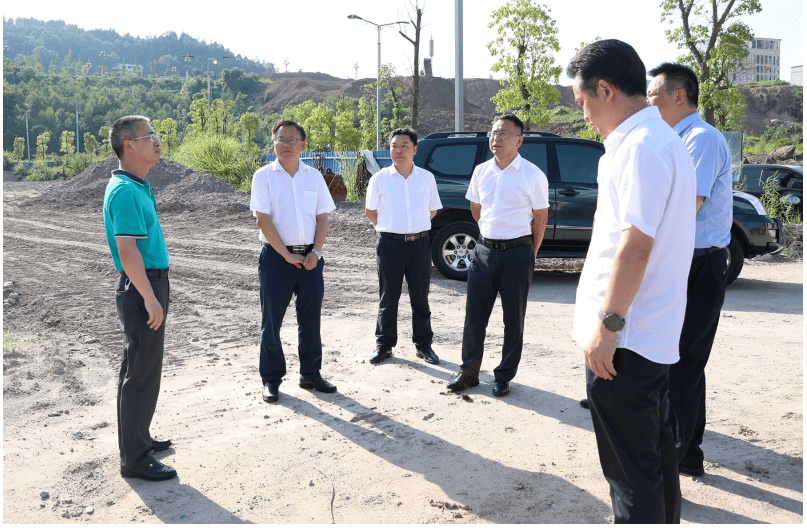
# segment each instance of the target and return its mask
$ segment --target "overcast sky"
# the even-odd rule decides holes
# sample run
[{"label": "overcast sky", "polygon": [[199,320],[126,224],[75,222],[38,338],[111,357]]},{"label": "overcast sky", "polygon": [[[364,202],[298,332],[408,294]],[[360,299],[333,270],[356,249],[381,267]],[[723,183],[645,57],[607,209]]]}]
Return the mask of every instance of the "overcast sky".
[{"label": "overcast sky", "polygon": [[[255,1],[233,0],[210,5],[171,1],[116,4],[108,1],[88,0],[69,2],[61,0],[4,1],[3,18],[29,18],[62,20],[85,29],[110,29],[140,37],[157,36],[169,31],[184,32],[197,39],[216,42],[243,56],[271,62],[282,72],[287,58],[289,71],[317,71],[344,78],[354,76],[357,62],[359,77],[374,77],[377,70],[377,29],[359,20],[348,20],[347,15],[356,14],[379,25],[407,19],[413,0],[343,0]],[[558,26],[561,49],[555,61],[565,68],[579,43],[599,37],[623,39],[636,49],[649,69],[664,61],[675,59],[682,53],[667,41],[660,15],[659,0],[604,1],[600,0],[544,0]],[[758,38],[782,38],[780,75],[783,80],[790,81],[791,66],[803,64],[803,0],[762,0],[763,12],[746,19]],[[434,40],[433,72],[435,76],[454,78],[455,43],[454,0],[419,0],[424,7],[421,57],[429,56],[429,38]],[[488,77],[493,60],[485,46],[495,35],[488,27],[491,11],[506,0],[464,0],[464,77]],[[383,27],[381,34],[382,63],[392,63],[400,74],[411,74],[413,46],[398,34],[398,26]],[[413,28],[410,24],[404,31],[413,38]],[[563,74],[560,81],[563,85],[571,83]]]}]

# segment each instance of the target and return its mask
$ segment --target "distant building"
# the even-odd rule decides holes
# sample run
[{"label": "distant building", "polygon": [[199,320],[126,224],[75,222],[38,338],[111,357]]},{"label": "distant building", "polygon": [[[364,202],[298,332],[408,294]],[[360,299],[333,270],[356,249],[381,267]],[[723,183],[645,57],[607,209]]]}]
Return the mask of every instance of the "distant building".
[{"label": "distant building", "polygon": [[803,86],[803,65],[796,66],[791,66],[791,84],[798,86]]},{"label": "distant building", "polygon": [[729,74],[733,84],[759,81],[780,80],[780,49],[781,39],[755,39],[747,43],[749,50],[749,54],[740,66],[733,72]]}]

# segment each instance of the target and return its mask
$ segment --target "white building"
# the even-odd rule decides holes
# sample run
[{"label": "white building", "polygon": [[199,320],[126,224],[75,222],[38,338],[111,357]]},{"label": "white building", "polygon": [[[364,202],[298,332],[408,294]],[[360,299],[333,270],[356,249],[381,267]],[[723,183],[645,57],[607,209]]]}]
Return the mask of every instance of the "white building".
[{"label": "white building", "polygon": [[791,66],[791,84],[797,86],[803,86],[803,65]]},{"label": "white building", "polygon": [[730,74],[733,84],[739,83],[772,80],[780,80],[780,49],[781,39],[755,39],[748,43],[749,53],[742,65]]}]

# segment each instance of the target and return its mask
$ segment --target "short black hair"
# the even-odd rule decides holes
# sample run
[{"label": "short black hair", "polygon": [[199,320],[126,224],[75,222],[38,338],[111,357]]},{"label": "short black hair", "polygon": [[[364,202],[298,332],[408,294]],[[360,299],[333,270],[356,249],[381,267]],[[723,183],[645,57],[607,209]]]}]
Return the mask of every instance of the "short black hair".
[{"label": "short black hair", "polygon": [[113,123],[109,131],[109,141],[112,148],[119,159],[121,159],[124,151],[123,146],[124,140],[136,137],[137,131],[142,124],[150,124],[149,118],[141,115],[130,115],[118,119]]},{"label": "short black hair", "polygon": [[614,39],[596,41],[582,48],[570,62],[566,70],[567,75],[572,79],[581,78],[581,89],[589,90],[596,95],[596,86],[600,79],[606,81],[627,96],[646,96],[646,70],[644,65],[634,48],[627,43]]},{"label": "short black hair", "polygon": [[417,146],[418,136],[416,130],[406,127],[408,128],[397,128],[393,130],[390,134],[388,142],[390,145],[392,142],[394,137],[400,135],[404,135],[408,137],[412,141],[413,145]]},{"label": "short black hair", "polygon": [[699,92],[699,83],[696,73],[689,67],[679,63],[664,62],[660,65],[650,70],[649,74],[652,78],[660,75],[664,75],[664,83],[667,93],[679,89],[684,89],[686,93],[687,103],[694,108],[698,108]]},{"label": "short black hair", "polygon": [[272,129],[272,138],[274,139],[277,132],[280,128],[286,126],[290,126],[296,128],[299,132],[301,136],[301,140],[305,141],[306,137],[306,133],[304,129],[300,124],[295,121],[291,120],[284,120],[277,123]]},{"label": "short black hair", "polygon": [[508,113],[496,117],[494,120],[494,125],[496,121],[509,121],[515,125],[519,130],[519,135],[523,135],[524,125],[523,121],[514,114]]}]

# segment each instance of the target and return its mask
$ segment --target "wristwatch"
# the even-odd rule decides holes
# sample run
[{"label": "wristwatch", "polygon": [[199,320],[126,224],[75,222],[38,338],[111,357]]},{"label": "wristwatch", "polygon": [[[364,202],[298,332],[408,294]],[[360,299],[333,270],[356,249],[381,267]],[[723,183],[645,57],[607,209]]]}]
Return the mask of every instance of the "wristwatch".
[{"label": "wristwatch", "polygon": [[317,260],[320,260],[322,257],[322,253],[315,248],[312,248],[312,252],[317,256]]},{"label": "wristwatch", "polygon": [[615,332],[621,331],[625,325],[625,319],[614,313],[605,313],[602,309],[598,309],[598,316],[602,323],[605,328],[610,331]]}]

